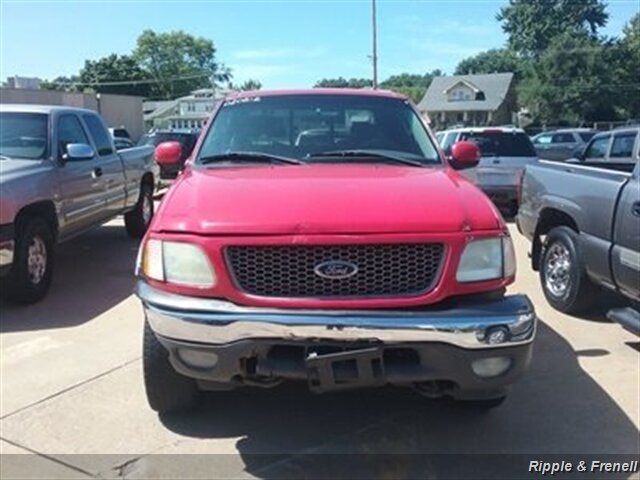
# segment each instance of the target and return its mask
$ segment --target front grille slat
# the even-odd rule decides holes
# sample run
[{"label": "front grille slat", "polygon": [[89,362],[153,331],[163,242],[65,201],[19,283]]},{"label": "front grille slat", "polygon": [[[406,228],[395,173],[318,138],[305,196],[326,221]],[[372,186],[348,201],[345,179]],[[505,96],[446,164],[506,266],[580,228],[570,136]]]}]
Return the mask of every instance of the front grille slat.
[{"label": "front grille slat", "polygon": [[[426,244],[322,245],[253,246],[230,246],[225,249],[227,266],[237,287],[248,294],[267,297],[291,297],[295,298],[310,297],[321,298],[410,296],[424,293],[434,288],[443,258],[444,245],[440,243]],[[313,271],[321,262],[338,261],[349,262],[357,266],[358,272],[350,278],[336,279],[323,278]]]}]

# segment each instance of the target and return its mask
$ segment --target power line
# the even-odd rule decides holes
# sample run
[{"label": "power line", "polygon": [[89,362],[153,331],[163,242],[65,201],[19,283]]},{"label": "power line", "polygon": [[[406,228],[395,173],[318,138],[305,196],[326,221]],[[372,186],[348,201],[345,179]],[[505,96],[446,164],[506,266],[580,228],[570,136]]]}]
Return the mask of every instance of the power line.
[{"label": "power line", "polygon": [[47,81],[48,84],[59,86],[107,86],[136,85],[151,84],[165,82],[171,82],[201,78],[207,77],[210,78],[215,76],[215,74],[208,74],[201,74],[177,77],[171,77],[159,79],[128,80],[122,81],[100,82],[59,82]]}]

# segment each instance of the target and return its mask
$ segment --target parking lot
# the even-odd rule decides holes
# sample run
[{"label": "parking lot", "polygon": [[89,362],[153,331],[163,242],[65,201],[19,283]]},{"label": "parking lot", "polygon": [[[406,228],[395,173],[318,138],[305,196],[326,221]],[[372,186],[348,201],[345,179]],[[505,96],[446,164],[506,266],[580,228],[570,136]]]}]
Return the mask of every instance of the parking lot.
[{"label": "parking lot", "polygon": [[[30,307],[1,306],[1,450],[3,454],[37,454],[33,456],[8,455],[3,463],[2,477],[62,478],[109,477],[200,477],[248,478],[301,477],[301,453],[395,453],[412,454],[471,453],[558,454],[633,453],[639,451],[640,399],[638,339],[604,318],[608,303],[585,319],[565,316],[547,306],[527,258],[528,243],[511,224],[519,261],[518,282],[509,290],[529,294],[541,319],[531,368],[503,406],[484,416],[459,410],[441,402],[429,401],[408,390],[391,388],[315,396],[296,384],[268,390],[248,390],[210,394],[202,408],[190,415],[159,417],[146,405],[141,378],[142,309],[132,292],[134,284],[132,272],[138,244],[127,237],[119,219],[58,248],[53,286],[45,300]],[[379,478],[401,477],[412,461],[405,457],[388,457],[370,466]],[[194,460],[160,454],[218,454],[216,472]],[[329,467],[328,456],[315,457],[314,472]],[[428,466],[435,478],[446,465],[436,461]],[[354,463],[351,478],[356,478],[358,465]]]}]

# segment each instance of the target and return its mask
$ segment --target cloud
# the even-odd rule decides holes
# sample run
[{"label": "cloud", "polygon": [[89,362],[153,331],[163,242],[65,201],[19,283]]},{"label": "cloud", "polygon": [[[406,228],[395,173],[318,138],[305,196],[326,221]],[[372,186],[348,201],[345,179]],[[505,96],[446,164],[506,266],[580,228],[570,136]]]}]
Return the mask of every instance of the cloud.
[{"label": "cloud", "polygon": [[238,63],[240,64],[233,64],[232,71],[234,81],[243,81],[249,79],[256,79],[260,81],[271,79],[275,77],[280,77],[288,74],[292,72],[294,68],[290,65],[274,64]]},{"label": "cloud", "polygon": [[395,17],[393,21],[394,26],[400,28],[407,33],[414,35],[419,35],[423,34],[432,35],[446,35],[449,37],[461,36],[486,37],[495,37],[496,33],[502,32],[495,22],[447,19],[438,19],[437,22],[432,19],[426,19],[415,14]]},{"label": "cloud", "polygon": [[257,61],[279,59],[309,59],[321,57],[327,53],[326,49],[319,47],[305,49],[301,48],[281,48],[259,49],[254,49],[240,50],[233,53],[232,57],[237,60],[248,60]]},{"label": "cloud", "polygon": [[263,48],[239,50],[232,53],[229,65],[232,70],[234,82],[241,82],[248,79],[256,79],[265,84],[280,84],[287,81],[288,76],[294,77],[302,71],[306,71],[313,68],[329,52],[326,48],[319,46],[311,48]]}]

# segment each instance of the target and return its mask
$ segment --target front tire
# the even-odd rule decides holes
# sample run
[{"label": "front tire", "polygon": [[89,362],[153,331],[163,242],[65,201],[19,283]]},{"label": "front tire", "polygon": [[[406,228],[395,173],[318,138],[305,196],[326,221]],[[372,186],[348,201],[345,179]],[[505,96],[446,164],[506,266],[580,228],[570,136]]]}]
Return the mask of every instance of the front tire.
[{"label": "front tire", "polygon": [[169,353],[160,343],[146,321],[145,322],[143,337],[143,372],[146,395],[150,408],[159,413],[171,413],[191,410],[196,407],[200,399],[200,393],[195,380],[184,376],[177,373],[169,361]]},{"label": "front tire", "polygon": [[599,291],[587,276],[585,266],[583,262],[577,233],[569,227],[562,226],[554,228],[548,233],[543,249],[539,272],[541,285],[546,299],[555,309],[565,313],[573,314],[581,312],[589,308],[597,298]]},{"label": "front tire", "polygon": [[146,232],[151,222],[154,213],[153,186],[145,183],[141,185],[139,198],[134,209],[124,215],[126,231],[130,237],[138,239],[142,238]]},{"label": "front tire", "polygon": [[50,224],[40,217],[27,217],[18,220],[15,243],[14,260],[8,275],[2,279],[2,296],[12,302],[24,304],[34,303],[42,299],[48,291],[51,283],[53,268],[53,256],[54,236]]}]

